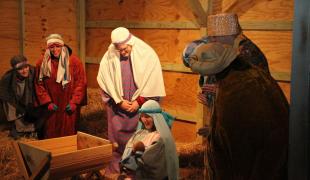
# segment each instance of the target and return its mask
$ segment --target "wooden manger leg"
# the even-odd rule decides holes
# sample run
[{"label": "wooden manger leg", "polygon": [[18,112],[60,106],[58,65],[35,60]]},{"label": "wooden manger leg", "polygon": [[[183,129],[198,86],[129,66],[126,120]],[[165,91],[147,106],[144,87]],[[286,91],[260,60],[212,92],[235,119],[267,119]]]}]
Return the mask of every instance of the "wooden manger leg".
[{"label": "wooden manger leg", "polygon": [[38,180],[42,179],[42,178],[46,173],[49,169],[50,166],[51,156],[46,156],[40,163],[38,167],[37,166],[35,171],[34,171],[29,179],[30,180]]},{"label": "wooden manger leg", "polygon": [[36,180],[44,180],[49,178],[49,170],[51,158],[51,153],[28,144],[25,142],[14,142],[12,143],[17,155],[18,164],[20,168],[25,179]]},{"label": "wooden manger leg", "polygon": [[16,155],[17,162],[20,170],[22,174],[25,179],[29,179],[29,176],[28,171],[25,164],[22,154],[18,145],[16,141],[12,141],[12,145],[14,148]]}]

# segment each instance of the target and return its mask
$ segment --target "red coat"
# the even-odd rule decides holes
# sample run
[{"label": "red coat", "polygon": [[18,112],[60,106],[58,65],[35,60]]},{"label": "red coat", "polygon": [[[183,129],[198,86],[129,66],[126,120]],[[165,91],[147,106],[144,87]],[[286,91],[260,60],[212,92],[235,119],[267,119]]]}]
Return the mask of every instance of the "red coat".
[{"label": "red coat", "polygon": [[[69,70],[71,77],[70,82],[63,87],[61,83],[57,83],[56,80],[58,65],[58,60],[51,60],[51,77],[44,77],[42,81],[38,81],[39,74],[41,65],[43,60],[43,56],[37,63],[36,68],[36,79],[35,86],[36,92],[40,105],[47,105],[52,102],[58,106],[58,109],[54,112],[50,112],[50,111],[46,113],[45,129],[44,133],[45,138],[51,138],[64,136],[76,134],[76,129],[75,124],[80,115],[80,107],[86,104],[86,90],[87,86],[86,79],[86,75],[84,70],[83,65],[77,56],[71,55],[69,61]],[[74,112],[69,114],[65,109],[69,103],[73,103],[78,106]]]}]

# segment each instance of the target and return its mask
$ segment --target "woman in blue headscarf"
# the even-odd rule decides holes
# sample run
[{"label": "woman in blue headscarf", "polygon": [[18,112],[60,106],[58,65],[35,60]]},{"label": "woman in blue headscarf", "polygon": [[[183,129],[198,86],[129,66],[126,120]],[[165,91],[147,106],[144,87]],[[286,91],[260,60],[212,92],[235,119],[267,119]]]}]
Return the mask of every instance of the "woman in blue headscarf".
[{"label": "woman in blue headscarf", "polygon": [[142,105],[143,106],[139,109],[140,117],[140,121],[137,130],[127,143],[121,162],[122,169],[126,171],[129,175],[135,179],[154,179],[158,180],[163,179],[176,180],[178,177],[179,166],[175,143],[169,128],[174,118],[170,115],[162,111],[160,105],[155,100],[149,100]]}]

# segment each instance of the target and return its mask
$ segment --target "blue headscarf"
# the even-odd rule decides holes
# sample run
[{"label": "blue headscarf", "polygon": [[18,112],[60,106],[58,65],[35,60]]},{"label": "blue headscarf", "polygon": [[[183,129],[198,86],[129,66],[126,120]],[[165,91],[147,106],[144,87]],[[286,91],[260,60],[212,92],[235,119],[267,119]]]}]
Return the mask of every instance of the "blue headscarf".
[{"label": "blue headscarf", "polygon": [[[170,129],[172,123],[175,118],[169,114],[165,112],[163,112],[160,106],[157,101],[151,100],[146,101],[139,110],[139,113],[144,113],[152,117],[155,126],[157,131],[159,132],[160,136],[163,140],[165,147],[165,152],[167,167],[167,169],[169,180],[176,180],[178,179],[179,169],[179,163],[177,154],[176,150],[176,146],[172,135]],[[140,126],[138,126],[137,130],[141,129],[141,123]]]}]

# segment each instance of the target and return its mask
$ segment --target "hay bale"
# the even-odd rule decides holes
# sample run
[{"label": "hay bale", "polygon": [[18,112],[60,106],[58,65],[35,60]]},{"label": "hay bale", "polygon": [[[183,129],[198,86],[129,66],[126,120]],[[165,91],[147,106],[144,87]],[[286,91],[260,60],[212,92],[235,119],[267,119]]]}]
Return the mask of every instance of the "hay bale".
[{"label": "hay bale", "polygon": [[104,104],[101,99],[100,89],[98,88],[88,88],[87,91],[87,97],[88,102],[86,106],[82,107],[81,112],[81,116],[78,122],[77,123],[77,130],[101,137],[107,139],[107,127],[106,108]]},{"label": "hay bale", "polygon": [[178,151],[179,157],[179,161],[180,167],[196,167],[203,168],[204,166],[204,158],[205,146],[199,142],[193,141],[195,142],[187,143],[176,143],[177,153]]},{"label": "hay bale", "polygon": [[204,159],[205,146],[199,142],[195,141],[194,142],[188,143],[178,143],[177,141],[176,145],[177,151],[179,155],[180,177],[181,180],[193,179],[198,180],[202,180],[205,178],[204,175],[205,170]]}]

